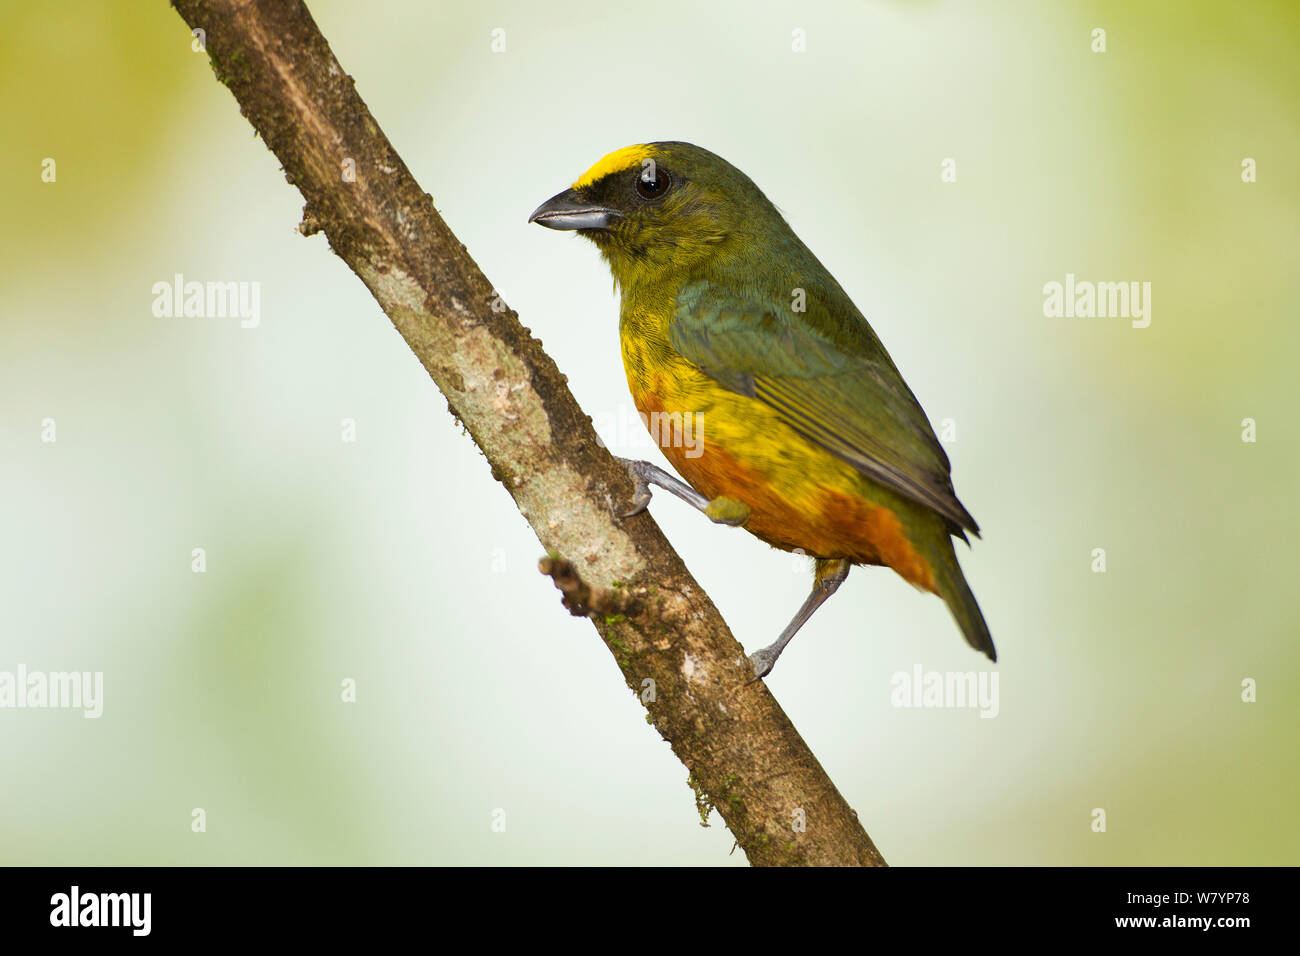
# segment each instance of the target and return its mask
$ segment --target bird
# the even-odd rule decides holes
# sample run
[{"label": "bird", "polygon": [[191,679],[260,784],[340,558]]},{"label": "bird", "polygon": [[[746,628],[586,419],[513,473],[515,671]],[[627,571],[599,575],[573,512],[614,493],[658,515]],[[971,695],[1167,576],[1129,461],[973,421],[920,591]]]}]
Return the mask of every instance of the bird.
[{"label": "bird", "polygon": [[629,517],[646,510],[653,485],[674,494],[720,524],[739,525],[772,547],[813,557],[813,589],[775,642],[749,655],[756,681],[767,676],[796,633],[857,566],[883,566],[946,603],[968,645],[997,661],[992,636],[957,559],[953,539],[979,535],[979,526],[954,494],[950,462],[924,411],[866,318],[757,185],[740,170],[709,150],[686,142],[666,141],[628,146],[610,153],[533,212],[528,221],[555,230],[570,230],[593,242],[610,268],[620,299],[619,334],[623,362],[634,404],[680,479],[650,462],[623,459],[635,488]]}]

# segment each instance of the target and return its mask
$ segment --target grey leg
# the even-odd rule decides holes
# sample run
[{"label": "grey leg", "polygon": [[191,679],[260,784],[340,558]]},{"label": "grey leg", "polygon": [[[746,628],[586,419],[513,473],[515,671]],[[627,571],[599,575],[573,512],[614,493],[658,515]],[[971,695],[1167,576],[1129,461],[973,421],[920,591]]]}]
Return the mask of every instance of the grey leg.
[{"label": "grey leg", "polygon": [[844,559],[817,559],[813,589],[799,610],[774,643],[751,654],[750,658],[754,668],[755,677],[750,683],[761,679],[771,672],[778,658],[786,646],[817,609],[834,593],[847,577],[851,566],[849,561]]},{"label": "grey leg", "polygon": [[626,518],[640,513],[647,508],[652,497],[651,485],[657,485],[686,502],[719,524],[741,525],[749,518],[750,509],[741,502],[721,496],[711,500],[693,489],[689,485],[650,462],[625,459],[618,459],[627,470],[635,485],[632,509],[619,516]]}]

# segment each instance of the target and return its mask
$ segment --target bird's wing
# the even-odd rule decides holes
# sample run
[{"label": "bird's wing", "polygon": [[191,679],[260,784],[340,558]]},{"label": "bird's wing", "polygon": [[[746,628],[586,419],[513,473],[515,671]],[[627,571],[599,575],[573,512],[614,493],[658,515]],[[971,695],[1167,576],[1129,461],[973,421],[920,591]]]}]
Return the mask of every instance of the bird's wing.
[{"label": "bird's wing", "polygon": [[739,296],[708,280],[689,284],[679,293],[669,332],[672,346],[722,386],[771,406],[786,424],[879,483],[939,513],[959,528],[978,534],[978,525],[954,495],[950,477],[950,463],[921,407],[865,320],[849,305],[833,314],[823,299],[847,299],[837,287],[835,296],[806,295],[804,312],[795,312],[790,299],[777,300],[751,290]]}]

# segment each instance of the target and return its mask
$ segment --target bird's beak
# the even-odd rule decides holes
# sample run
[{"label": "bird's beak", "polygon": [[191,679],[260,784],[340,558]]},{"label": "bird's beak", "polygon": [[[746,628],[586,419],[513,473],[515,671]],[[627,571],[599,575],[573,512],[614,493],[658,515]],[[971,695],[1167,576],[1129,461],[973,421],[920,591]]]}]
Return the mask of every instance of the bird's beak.
[{"label": "bird's beak", "polygon": [[561,230],[606,229],[621,215],[617,211],[599,204],[583,201],[573,189],[569,189],[547,200],[532,213],[528,221],[537,223],[547,228]]}]

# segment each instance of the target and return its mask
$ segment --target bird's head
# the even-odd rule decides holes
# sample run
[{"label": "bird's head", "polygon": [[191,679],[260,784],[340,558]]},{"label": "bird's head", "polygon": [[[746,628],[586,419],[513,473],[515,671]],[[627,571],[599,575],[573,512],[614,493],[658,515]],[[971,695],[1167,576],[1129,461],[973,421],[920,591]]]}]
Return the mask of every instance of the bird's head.
[{"label": "bird's head", "polygon": [[708,150],[683,142],[660,142],[626,147],[604,156],[565,191],[544,202],[528,220],[553,229],[574,230],[597,244],[620,286],[689,268],[711,257],[725,244],[770,235],[773,227],[789,231],[779,213],[746,175]]}]

